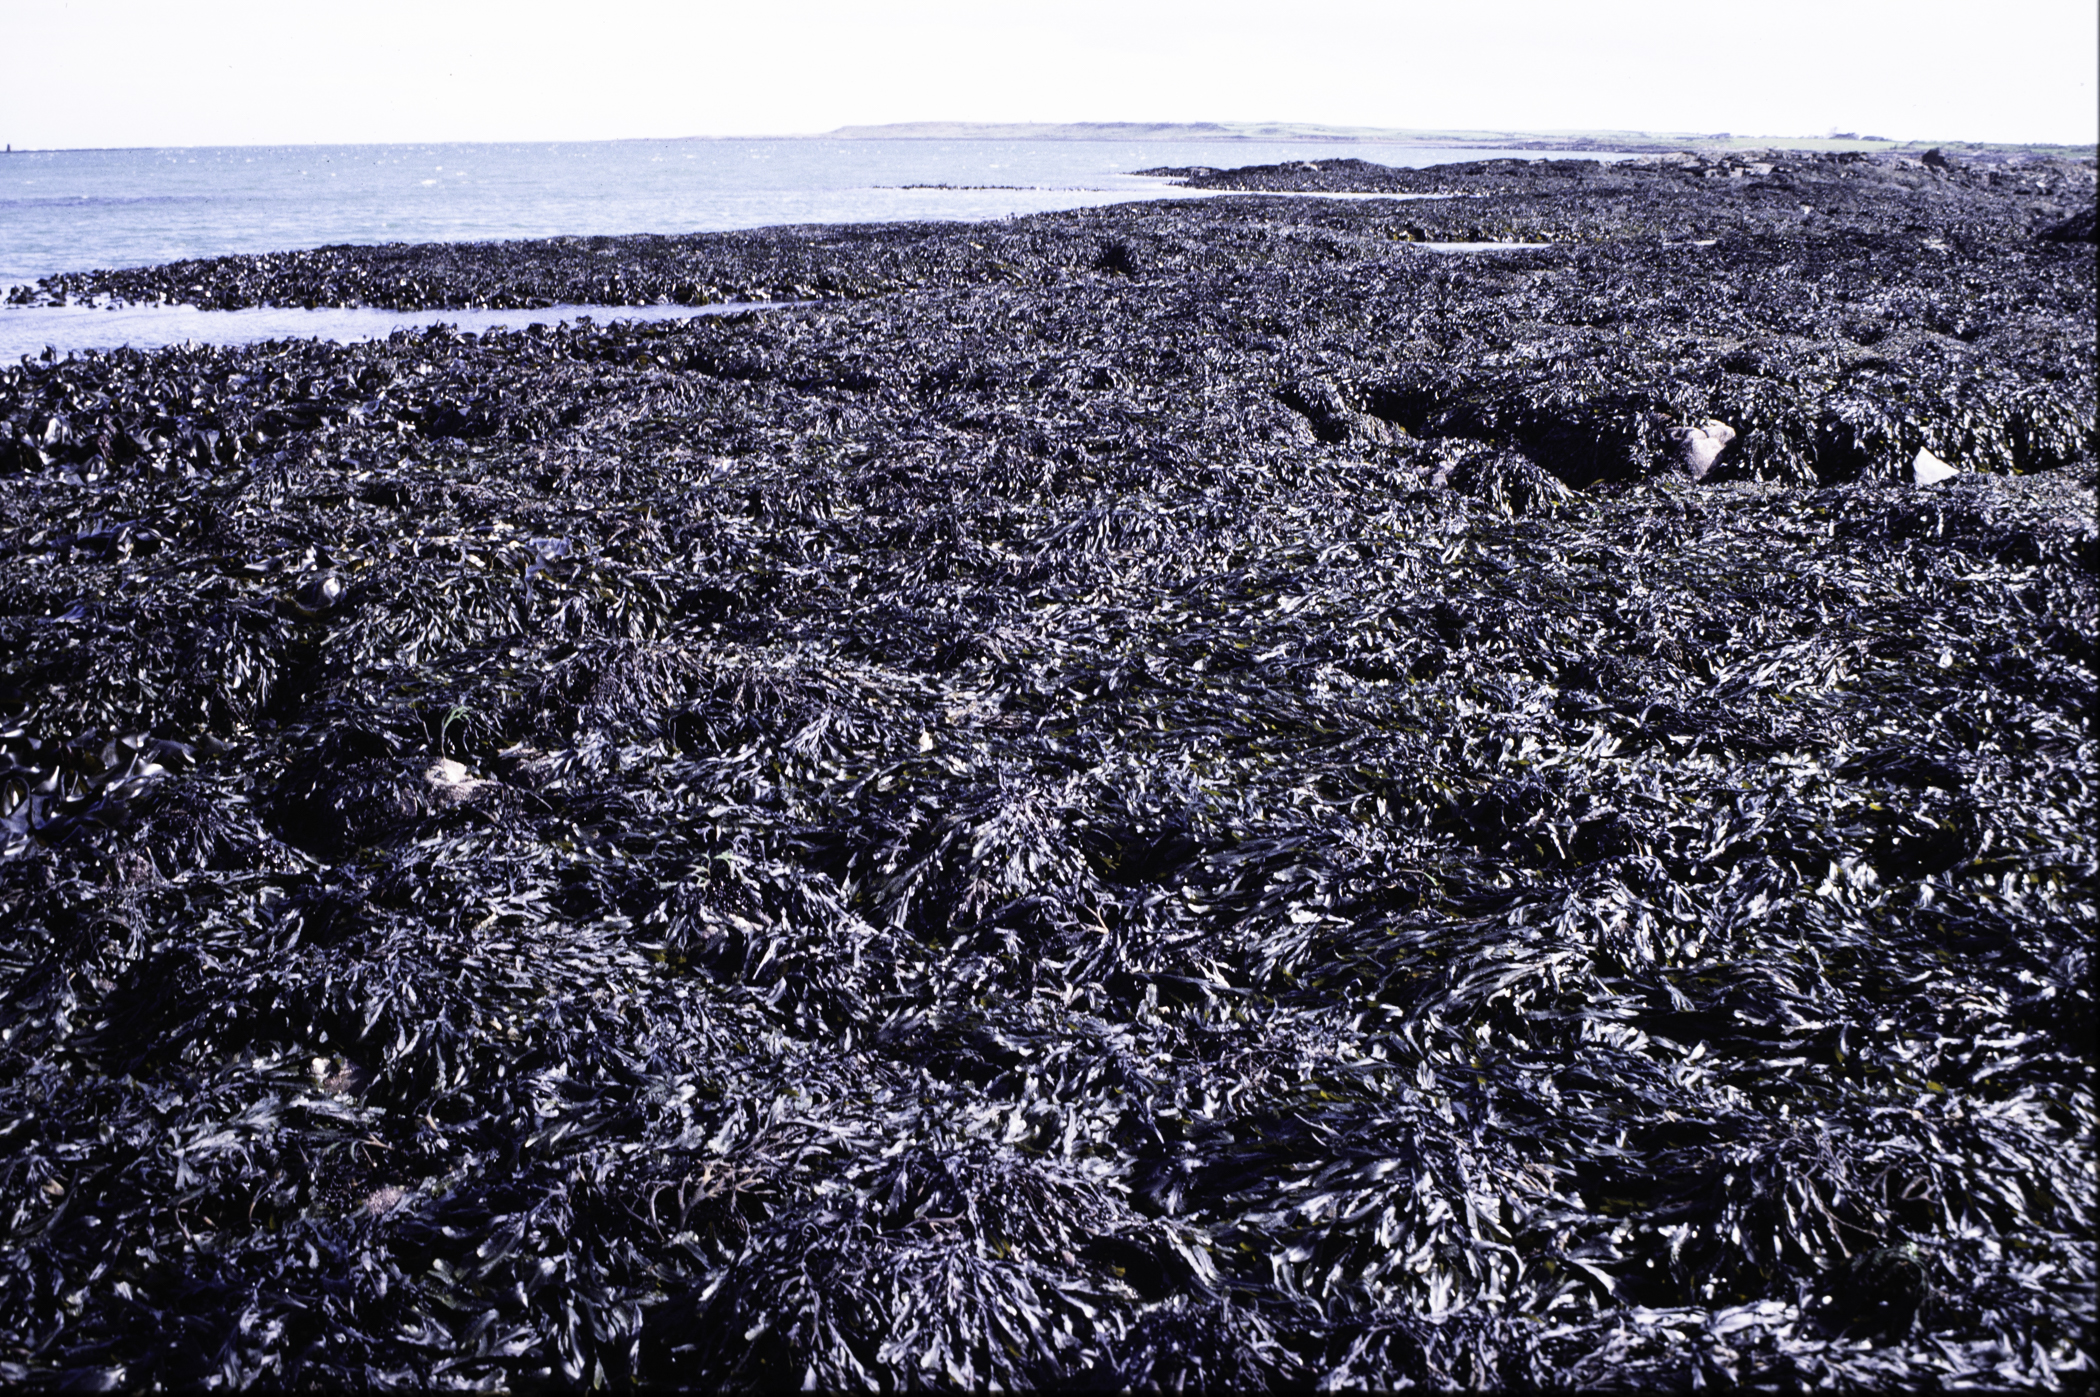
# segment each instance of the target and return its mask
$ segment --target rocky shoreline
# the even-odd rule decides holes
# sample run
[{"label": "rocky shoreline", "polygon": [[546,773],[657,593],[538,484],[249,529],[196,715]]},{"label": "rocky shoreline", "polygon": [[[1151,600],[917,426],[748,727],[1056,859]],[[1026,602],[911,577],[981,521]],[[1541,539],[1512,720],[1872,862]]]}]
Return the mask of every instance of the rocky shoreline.
[{"label": "rocky shoreline", "polygon": [[[0,1374],[14,1382],[530,1385],[1301,1385],[2076,1384],[2091,1374],[2095,529],[2093,165],[1773,156],[1380,169],[1357,162],[1162,174],[1245,196],[941,225],[286,253],[51,279],[18,299],[423,306],[812,300],[708,321],[79,356],[0,368],[0,1023]],[[1543,241],[1547,248],[1441,255],[1442,241]]]}]

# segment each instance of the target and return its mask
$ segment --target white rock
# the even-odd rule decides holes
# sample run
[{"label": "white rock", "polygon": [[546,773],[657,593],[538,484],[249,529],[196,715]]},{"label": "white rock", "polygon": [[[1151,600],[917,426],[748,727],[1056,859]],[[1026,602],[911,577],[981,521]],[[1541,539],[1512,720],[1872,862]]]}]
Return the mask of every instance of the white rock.
[{"label": "white rock", "polygon": [[1912,469],[1913,484],[1920,486],[1932,485],[1954,477],[1960,472],[1922,447],[1913,462]]},{"label": "white rock", "polygon": [[472,798],[488,781],[471,774],[465,765],[455,760],[440,757],[425,770],[424,776],[430,787],[430,798],[440,806],[458,805]]},{"label": "white rock", "polygon": [[1709,419],[1697,427],[1672,427],[1669,434],[1676,443],[1680,460],[1694,480],[1702,479],[1711,469],[1727,446],[1738,435],[1733,428],[1717,420]]}]

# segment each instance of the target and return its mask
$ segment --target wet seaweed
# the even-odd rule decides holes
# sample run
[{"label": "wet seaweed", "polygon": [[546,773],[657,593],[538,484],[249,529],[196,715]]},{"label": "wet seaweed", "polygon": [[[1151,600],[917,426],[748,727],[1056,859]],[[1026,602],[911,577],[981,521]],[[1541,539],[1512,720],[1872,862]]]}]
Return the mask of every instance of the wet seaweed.
[{"label": "wet seaweed", "polygon": [[[940,227],[314,254],[82,280],[68,295],[183,282],[294,302],[426,266],[420,298],[576,297],[584,258],[646,291],[668,246],[716,259],[705,284],[830,299],[722,319],[25,360],[0,375],[0,1218],[0,1375],[77,1385],[1440,1387],[1882,1384],[2061,1388],[2090,1379],[2093,1278],[2094,265],[2090,244],[2035,236],[2091,169],[1748,162],[1741,177],[1699,168],[1289,172],[1329,188],[1433,182],[1451,201],[1215,200]],[[1582,233],[1576,244],[1459,260],[1413,246],[1406,233],[1487,231],[1497,210]],[[1682,428],[1735,432],[1704,471],[1687,465]],[[1694,218],[1717,230],[1711,248],[1655,236]],[[822,250],[835,284],[781,272]],[[1961,472],[1913,484],[1920,448]]]}]

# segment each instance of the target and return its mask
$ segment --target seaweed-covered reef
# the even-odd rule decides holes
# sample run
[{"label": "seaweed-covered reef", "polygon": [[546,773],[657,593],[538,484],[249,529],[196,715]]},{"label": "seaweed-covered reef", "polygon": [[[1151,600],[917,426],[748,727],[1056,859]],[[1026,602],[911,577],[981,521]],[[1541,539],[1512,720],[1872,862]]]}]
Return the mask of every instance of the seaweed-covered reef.
[{"label": "seaweed-covered reef", "polygon": [[[827,299],[717,320],[29,360],[0,375],[0,1218],[0,1376],[80,1384],[1445,1386],[1881,1383],[2057,1387],[2091,1378],[2095,252],[2073,234],[2092,167],[2050,165],[2051,190],[1962,171],[1799,160],[1724,180],[1669,166],[1408,174],[1465,197],[1412,201],[1227,198],[962,225],[316,254],[94,275],[40,293],[335,299],[511,304],[666,281]],[[1559,230],[1563,246],[1462,257],[1409,243]]]}]

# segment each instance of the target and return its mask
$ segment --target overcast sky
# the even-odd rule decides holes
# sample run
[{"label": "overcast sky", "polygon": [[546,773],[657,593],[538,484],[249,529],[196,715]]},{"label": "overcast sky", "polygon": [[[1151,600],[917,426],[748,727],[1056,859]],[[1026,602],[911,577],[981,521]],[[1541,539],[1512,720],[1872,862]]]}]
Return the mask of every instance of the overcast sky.
[{"label": "overcast sky", "polygon": [[0,140],[31,147],[579,139],[816,133],[845,125],[899,121],[1264,120],[1457,129],[1621,129],[1808,136],[1841,130],[1905,139],[2093,142],[2098,134],[2094,0],[2011,0],[1955,5],[1936,0],[1669,0],[1510,0],[1488,5],[1397,0],[1299,0],[1296,4],[1154,0],[614,0],[560,6],[427,0],[0,0],[0,31],[10,55],[0,93]]}]

